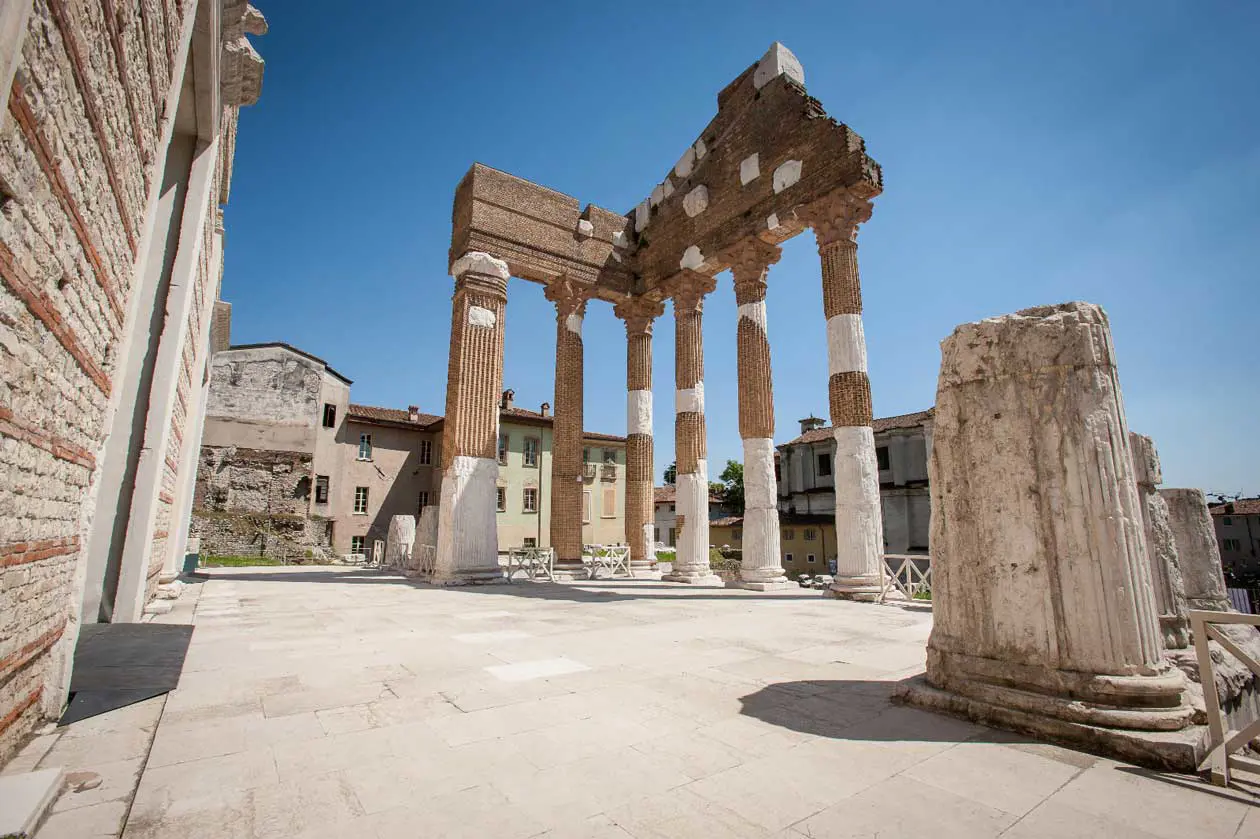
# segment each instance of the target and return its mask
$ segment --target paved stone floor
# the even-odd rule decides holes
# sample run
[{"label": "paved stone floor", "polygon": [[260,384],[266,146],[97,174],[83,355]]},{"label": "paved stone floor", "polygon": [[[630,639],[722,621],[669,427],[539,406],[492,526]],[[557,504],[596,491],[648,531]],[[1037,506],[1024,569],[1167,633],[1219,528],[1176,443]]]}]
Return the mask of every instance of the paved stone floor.
[{"label": "paved stone floor", "polygon": [[[931,613],[825,600],[815,591],[756,593],[635,581],[434,589],[365,570],[313,569],[222,569],[188,592],[169,620],[195,609],[196,628],[181,685],[167,697],[88,722],[95,728],[64,733],[48,754],[67,768],[101,771],[107,782],[81,802],[68,795],[39,839],[113,835],[124,821],[126,839],[217,837],[706,837],[1103,837],[1107,839],[1260,836],[1252,789],[1217,790],[1192,777],[1161,775],[888,703],[893,683],[921,669]],[[123,790],[143,767],[130,811]],[[97,737],[95,750],[72,743]]]}]

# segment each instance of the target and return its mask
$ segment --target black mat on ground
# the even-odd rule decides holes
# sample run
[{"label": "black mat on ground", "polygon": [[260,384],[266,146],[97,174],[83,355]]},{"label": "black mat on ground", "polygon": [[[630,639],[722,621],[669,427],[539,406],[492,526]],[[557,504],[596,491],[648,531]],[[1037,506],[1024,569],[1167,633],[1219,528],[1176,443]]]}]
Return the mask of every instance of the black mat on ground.
[{"label": "black mat on ground", "polygon": [[193,630],[192,625],[144,624],[89,624],[82,627],[75,651],[70,689],[70,700],[59,724],[64,725],[159,695],[177,687]]}]

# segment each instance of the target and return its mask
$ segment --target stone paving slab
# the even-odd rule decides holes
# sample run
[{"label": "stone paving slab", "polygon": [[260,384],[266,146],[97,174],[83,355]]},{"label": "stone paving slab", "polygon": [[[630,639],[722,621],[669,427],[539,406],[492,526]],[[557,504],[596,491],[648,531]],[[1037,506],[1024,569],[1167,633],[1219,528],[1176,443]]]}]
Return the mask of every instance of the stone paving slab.
[{"label": "stone paving slab", "polygon": [[[1253,789],[1216,790],[1197,778],[1153,773],[889,702],[898,679],[921,670],[931,613],[830,600],[813,591],[757,592],[689,588],[644,580],[571,584],[525,583],[476,589],[433,588],[384,574],[342,567],[213,570],[202,588],[185,678],[167,700],[126,824],[124,839],[222,837],[692,837],[827,836],[1192,837],[1253,836],[1260,832]],[[119,734],[110,759],[127,761],[128,725],[101,734]]]}]

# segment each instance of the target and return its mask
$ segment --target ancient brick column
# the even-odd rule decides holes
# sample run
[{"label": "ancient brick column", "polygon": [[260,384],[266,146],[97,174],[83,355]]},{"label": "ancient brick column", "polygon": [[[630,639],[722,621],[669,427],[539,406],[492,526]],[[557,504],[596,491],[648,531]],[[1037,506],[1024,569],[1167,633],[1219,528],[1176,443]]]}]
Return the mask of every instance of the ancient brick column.
[{"label": "ancient brick column", "polygon": [[583,435],[584,358],[582,327],[587,298],[583,288],[568,281],[562,280],[546,285],[545,296],[556,305],[557,329],[551,483],[551,543],[556,555],[555,571],[558,577],[571,579],[585,576],[582,560],[582,499],[584,486]]},{"label": "ancient brick column", "polygon": [[823,306],[827,324],[830,416],[836,443],[833,474],[836,498],[837,570],[831,592],[839,598],[875,600],[885,589],[884,545],[877,465],[872,424],[872,407],[862,315],[862,301],[857,259],[856,228],[871,215],[871,203],[840,190],[808,207],[803,215],[815,232],[822,265]]},{"label": "ancient brick column", "polygon": [[655,318],[663,314],[664,304],[639,297],[616,304],[615,315],[625,321],[627,337],[627,425],[625,522],[627,543],[631,549],[631,570],[636,576],[651,573],[656,567],[654,528],[654,460],[652,372],[652,329]]},{"label": "ancient brick column", "polygon": [[927,658],[927,681],[938,690],[908,690],[912,701],[1031,732],[1112,748],[1100,727],[1174,731],[1188,724],[1192,712],[1183,699],[1185,680],[1165,659],[1146,551],[1140,506],[1108,322],[1100,307],[1068,302],[961,325],[943,343],[930,474],[934,617]]},{"label": "ancient brick column", "polygon": [[775,425],[770,350],[767,331],[766,304],[766,277],[770,266],[779,260],[782,250],[757,239],[746,239],[729,253],[738,309],[737,346],[739,401],[739,430],[743,442],[745,508],[742,527],[741,587],[754,590],[782,589],[794,586],[783,573],[780,555],[781,543],[774,464],[774,431]]},{"label": "ancient brick column", "polygon": [[1189,629],[1184,586],[1178,561],[1176,541],[1170,524],[1168,505],[1157,489],[1162,480],[1161,465],[1151,437],[1130,432],[1130,445],[1141,508],[1151,578],[1156,597],[1156,605],[1165,647],[1169,649],[1186,649],[1189,645]]},{"label": "ancient brick column", "polygon": [[1177,557],[1182,576],[1188,608],[1215,611],[1233,611],[1228,595],[1223,575],[1223,569],[1213,523],[1203,492],[1197,489],[1170,488],[1158,490],[1167,505],[1170,526],[1175,540]]},{"label": "ancient brick column", "polygon": [[721,580],[712,573],[709,563],[709,522],[707,448],[704,409],[702,315],[704,296],[716,288],[713,278],[685,269],[668,284],[674,304],[675,325],[676,403],[675,438],[676,478],[676,554],[671,573],[662,578],[668,581],[698,584],[718,584]]},{"label": "ancient brick column", "polygon": [[456,260],[451,269],[455,282],[442,457],[442,483],[438,538],[433,578],[435,583],[456,584],[502,581],[497,552],[496,490],[499,405],[502,384],[504,315],[509,270],[505,262],[482,252],[471,252]]}]

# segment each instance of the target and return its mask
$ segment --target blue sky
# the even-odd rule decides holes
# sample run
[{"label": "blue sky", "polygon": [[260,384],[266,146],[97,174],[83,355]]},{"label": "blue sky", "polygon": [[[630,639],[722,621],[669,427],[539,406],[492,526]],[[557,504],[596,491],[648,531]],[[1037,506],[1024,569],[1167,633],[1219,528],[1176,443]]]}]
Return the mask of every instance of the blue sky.
[{"label": "blue sky", "polygon": [[[627,212],[656,184],[715,114],[717,92],[779,39],[805,67],[807,89],[838,119],[855,128],[884,169],[886,187],[860,237],[866,332],[876,416],[921,410],[934,402],[940,342],[957,324],[1034,305],[1080,299],[1101,304],[1111,316],[1130,428],[1155,437],[1168,485],[1260,494],[1260,397],[1256,364],[1260,311],[1260,4],[1199,2],[923,3],[371,3],[354,16],[344,2],[274,0],[260,4],[272,31],[254,41],[267,62],[261,102],[243,111],[227,225],[224,298],[234,304],[233,341],[290,341],[352,378],[355,402],[443,412],[452,282],[446,273],[453,189],[473,161],[480,161],[610,209]],[[825,335],[816,245],[807,235],[789,242],[770,279],[768,307],[779,440],[795,437],[799,417],[827,412]],[[555,321],[540,287],[514,278],[509,287],[505,381],[530,408],[553,397]],[[727,274],[705,311],[706,386],[711,470],[741,456],[736,414],[735,303]],[[586,426],[592,430],[625,433],[625,333],[606,303],[594,302],[586,320]],[[673,458],[673,323],[669,311],[657,324],[655,351],[657,476]]]}]

